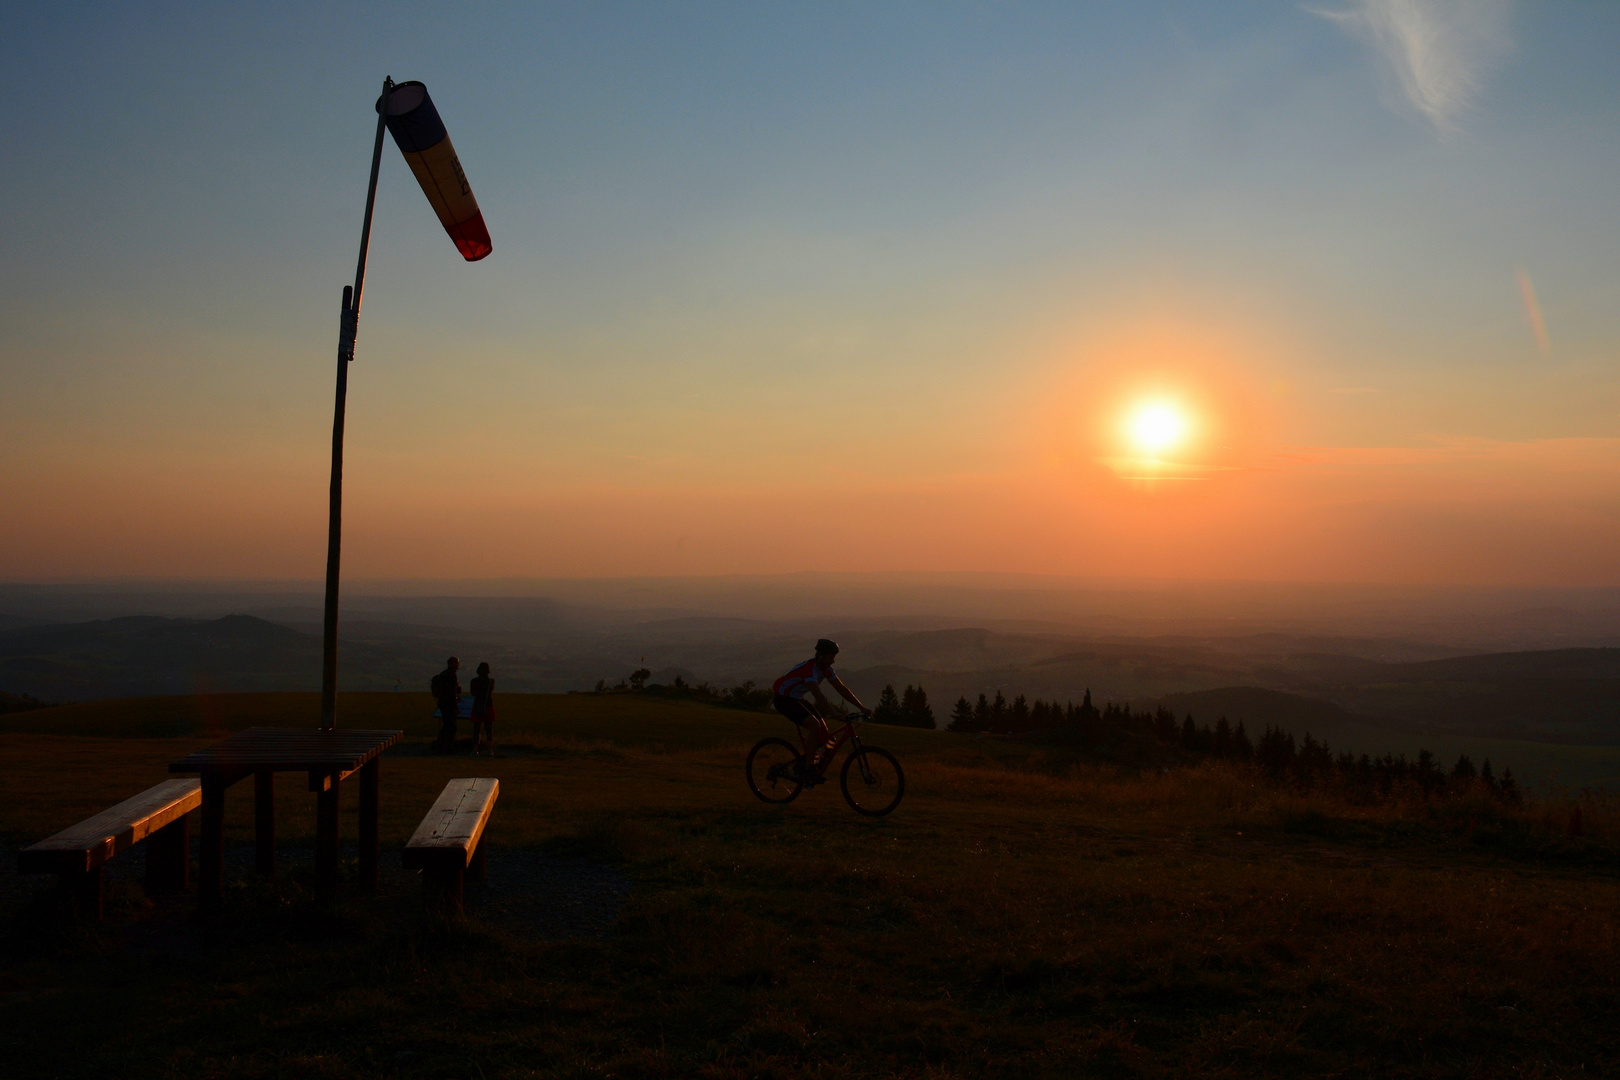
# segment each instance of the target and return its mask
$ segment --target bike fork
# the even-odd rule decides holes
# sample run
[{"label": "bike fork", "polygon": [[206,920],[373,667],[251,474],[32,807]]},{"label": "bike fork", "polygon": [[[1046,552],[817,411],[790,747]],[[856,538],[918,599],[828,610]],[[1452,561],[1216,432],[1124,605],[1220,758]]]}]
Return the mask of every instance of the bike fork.
[{"label": "bike fork", "polygon": [[876,781],[870,770],[865,755],[861,753],[862,749],[858,734],[852,738],[852,751],[859,766],[859,770],[863,781],[870,785]]}]

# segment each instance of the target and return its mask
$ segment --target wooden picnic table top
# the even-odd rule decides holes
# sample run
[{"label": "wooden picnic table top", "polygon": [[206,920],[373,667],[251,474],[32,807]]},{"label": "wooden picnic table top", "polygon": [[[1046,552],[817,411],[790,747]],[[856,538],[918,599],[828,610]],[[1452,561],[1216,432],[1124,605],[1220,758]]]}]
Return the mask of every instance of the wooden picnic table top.
[{"label": "wooden picnic table top", "polygon": [[366,764],[402,737],[403,731],[376,729],[339,729],[334,731],[300,728],[255,727],[237,733],[215,745],[195,752],[169,766],[172,773],[233,773],[263,771],[351,772]]}]

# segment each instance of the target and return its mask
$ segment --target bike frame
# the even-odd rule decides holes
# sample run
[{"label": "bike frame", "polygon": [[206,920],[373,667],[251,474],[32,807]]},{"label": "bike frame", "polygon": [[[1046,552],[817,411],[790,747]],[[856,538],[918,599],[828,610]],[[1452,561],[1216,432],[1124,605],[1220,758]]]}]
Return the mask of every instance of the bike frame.
[{"label": "bike frame", "polygon": [[[845,717],[843,727],[834,733],[829,726],[829,734],[833,736],[823,760],[817,771],[818,775],[825,777],[830,766],[846,742],[851,744],[856,751],[861,748],[860,736],[856,727],[855,719],[859,714],[851,713]],[[804,726],[800,726],[801,751],[806,760],[811,755],[812,749]],[[863,779],[871,780],[867,773],[866,762],[862,759],[861,764]]]}]

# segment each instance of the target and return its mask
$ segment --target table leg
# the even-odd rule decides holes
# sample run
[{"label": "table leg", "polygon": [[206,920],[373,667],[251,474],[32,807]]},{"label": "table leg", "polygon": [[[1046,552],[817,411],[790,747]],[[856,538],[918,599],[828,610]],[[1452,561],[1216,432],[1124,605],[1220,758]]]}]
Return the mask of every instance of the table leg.
[{"label": "table leg", "polygon": [[74,872],[64,875],[63,880],[67,886],[77,913],[80,917],[94,921],[101,921],[103,917],[103,867],[98,865],[90,870]]},{"label": "table leg", "polygon": [[222,906],[222,883],[224,844],[224,801],[226,785],[224,776],[204,774],[201,779],[201,830],[199,860],[198,896],[199,910],[205,915],[216,915]]},{"label": "table leg", "polygon": [[189,815],[183,815],[146,838],[145,844],[148,887],[155,891],[183,891],[188,887],[190,850]]},{"label": "table leg", "polygon": [[367,892],[375,891],[378,881],[379,843],[379,806],[381,757],[377,756],[360,769],[359,819],[359,874],[361,889]]},{"label": "table leg", "polygon": [[340,780],[337,773],[328,776],[317,792],[316,885],[316,898],[318,903],[329,905],[334,901],[336,894],[338,854]]},{"label": "table leg", "polygon": [[274,772],[265,770],[255,772],[255,827],[256,871],[262,878],[275,878],[275,859]]}]

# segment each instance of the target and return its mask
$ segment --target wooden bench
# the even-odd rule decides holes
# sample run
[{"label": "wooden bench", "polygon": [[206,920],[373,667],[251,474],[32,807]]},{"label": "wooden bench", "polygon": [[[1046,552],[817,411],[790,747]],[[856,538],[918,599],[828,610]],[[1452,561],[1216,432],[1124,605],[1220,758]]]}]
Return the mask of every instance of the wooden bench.
[{"label": "wooden bench", "polygon": [[404,869],[423,871],[425,904],[431,910],[441,905],[452,914],[461,913],[464,878],[482,878],[484,869],[484,832],[499,792],[499,781],[494,778],[458,778],[450,780],[407,844],[403,857]]},{"label": "wooden bench", "polygon": [[147,841],[147,884],[155,889],[182,890],[188,886],[190,857],[188,814],[201,805],[201,783],[195,779],[172,779],[161,783],[18,853],[19,873],[55,873],[63,880],[83,913],[99,920],[102,916],[102,868],[108,860],[143,840]]}]

